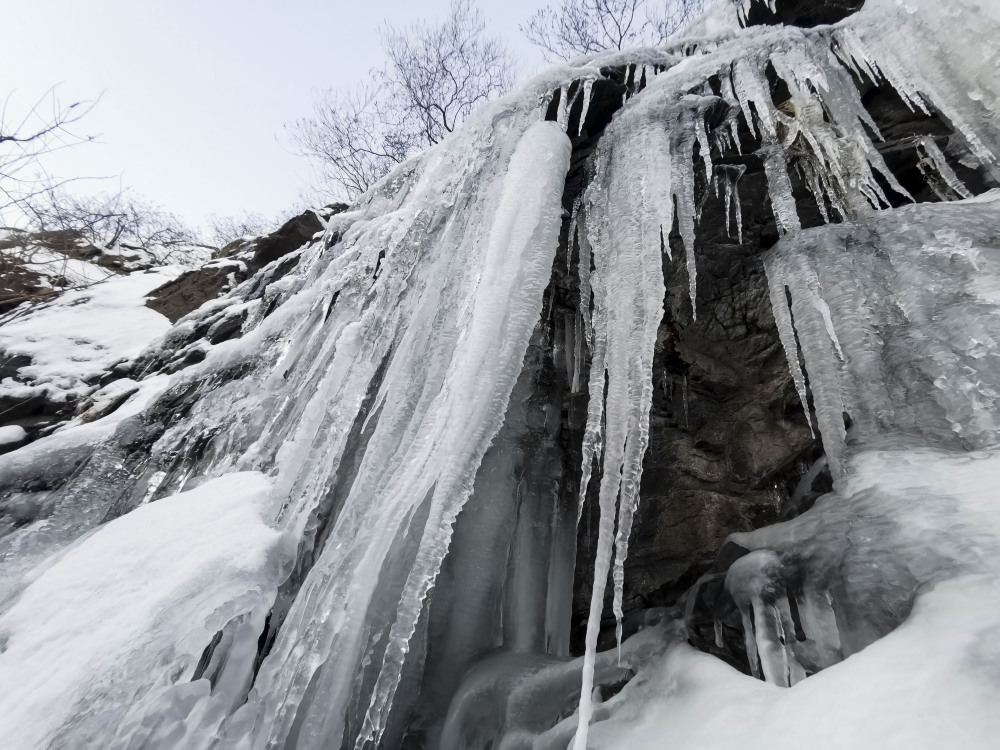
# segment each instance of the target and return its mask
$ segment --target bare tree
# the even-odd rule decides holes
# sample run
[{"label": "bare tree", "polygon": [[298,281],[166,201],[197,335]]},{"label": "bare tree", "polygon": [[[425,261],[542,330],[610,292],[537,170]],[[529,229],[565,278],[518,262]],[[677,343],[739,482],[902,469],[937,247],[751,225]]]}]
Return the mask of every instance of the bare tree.
[{"label": "bare tree", "polygon": [[636,46],[661,44],[671,35],[704,8],[706,0],[561,0],[558,5],[544,7],[520,27],[529,41],[540,48],[547,60],[569,59],[574,57]]},{"label": "bare tree", "polygon": [[46,156],[65,148],[92,141],[94,137],[76,133],[73,127],[94,108],[98,100],[74,102],[66,106],[59,98],[56,89],[52,88],[30,106],[24,116],[16,118],[10,113],[13,95],[8,95],[0,108],[0,215],[6,224],[17,224],[27,215],[26,208],[31,201],[55,188],[65,184],[71,180],[53,181],[43,163]]},{"label": "bare tree", "polygon": [[292,139],[300,154],[312,158],[320,174],[321,182],[338,187],[340,192],[352,197],[361,194],[413,151],[416,139],[411,131],[392,126],[396,113],[385,103],[386,97],[378,95],[375,89],[365,83],[353,90],[342,92],[330,89],[315,99],[313,117],[299,119],[289,127]]},{"label": "bare tree", "polygon": [[126,190],[83,197],[51,187],[25,205],[32,230],[37,233],[64,233],[96,247],[109,249],[120,245],[137,249],[151,250],[157,247],[194,242],[194,234],[178,217]]},{"label": "bare tree", "polygon": [[515,60],[500,38],[487,33],[485,18],[471,0],[453,0],[447,18],[439,23],[419,22],[401,29],[386,23],[380,30],[382,43],[388,61],[384,68],[372,72],[370,81],[349,90],[328,90],[317,98],[312,117],[300,119],[288,127],[293,142],[300,153],[313,158],[321,173],[321,178],[343,197],[352,198],[365,191],[393,167],[422,148],[437,143],[460,124],[479,104],[507,92],[514,82]]},{"label": "bare tree", "polygon": [[240,216],[218,216],[213,214],[208,217],[208,238],[216,247],[221,248],[237,240],[266,234],[282,223],[279,218],[269,218],[258,212],[245,212]]},{"label": "bare tree", "polygon": [[500,37],[487,35],[484,14],[469,0],[452,0],[449,16],[440,25],[428,25],[422,21],[400,30],[388,24],[383,28],[382,41],[390,63],[381,76],[405,116],[416,117],[420,124],[420,135],[427,144],[435,144],[452,131],[479,105],[508,91],[513,85],[516,66],[512,55]]}]

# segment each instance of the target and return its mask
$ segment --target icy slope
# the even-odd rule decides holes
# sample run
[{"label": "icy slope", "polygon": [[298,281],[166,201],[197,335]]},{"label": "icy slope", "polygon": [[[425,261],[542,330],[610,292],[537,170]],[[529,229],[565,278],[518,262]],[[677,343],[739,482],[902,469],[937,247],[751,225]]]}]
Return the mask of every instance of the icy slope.
[{"label": "icy slope", "polygon": [[[130,720],[127,709],[132,702],[155,701],[171,682],[218,670],[213,679],[240,684],[249,675],[227,673],[223,665],[199,664],[205,640],[232,618],[247,619],[246,629],[259,627],[265,612],[253,609],[254,592],[276,586],[275,550],[280,536],[259,518],[267,496],[267,481],[258,474],[244,473],[209,482],[199,488],[141,508],[106,525],[59,556],[49,560],[11,608],[0,617],[0,628],[6,637],[0,663],[0,686],[5,696],[0,714],[0,729],[6,747],[14,749],[94,743],[106,746],[118,736],[164,734],[163,726],[137,727],[141,715]],[[233,707],[218,707],[214,713],[199,718],[211,726]],[[208,685],[194,685],[185,700],[197,700]],[[250,640],[236,647],[253,649],[256,631],[249,630]],[[165,639],[173,646],[168,654],[161,649]]]}]

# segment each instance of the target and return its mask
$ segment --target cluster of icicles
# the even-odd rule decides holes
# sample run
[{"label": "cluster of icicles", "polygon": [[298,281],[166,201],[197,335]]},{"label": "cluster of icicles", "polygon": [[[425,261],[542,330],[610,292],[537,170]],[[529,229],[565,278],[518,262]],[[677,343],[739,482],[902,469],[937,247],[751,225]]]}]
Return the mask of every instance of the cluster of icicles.
[{"label": "cluster of icicles", "polygon": [[[584,441],[580,501],[581,514],[595,460],[601,460],[599,535],[587,635],[575,750],[586,748],[596,650],[606,583],[610,572],[620,643],[624,570],[632,521],[639,497],[642,460],[649,438],[649,413],[653,392],[652,357],[664,294],[662,254],[672,252],[667,237],[676,223],[686,257],[692,317],[697,309],[695,234],[705,189],[721,192],[727,206],[727,229],[738,243],[743,237],[738,185],[744,166],[714,162],[727,151],[741,151],[739,124],[741,115],[758,143],[753,150],[762,159],[777,227],[782,235],[800,228],[788,169],[798,170],[825,219],[845,219],[891,205],[879,182],[907,197],[870,139],[879,130],[862,104],[852,74],[893,86],[910,107],[927,112],[929,96],[915,82],[895,73],[897,63],[879,63],[850,28],[840,28],[828,37],[789,33],[777,46],[772,38],[757,49],[742,47],[734,61],[731,47],[706,45],[678,71],[661,61],[627,66],[627,86],[643,96],[632,98],[603,134],[592,161],[590,184],[572,210],[570,234],[579,250],[580,308],[572,363],[574,388],[581,387],[585,348],[590,353],[589,404]],[[354,746],[377,745],[384,731],[421,606],[448,546],[448,531],[470,490],[473,472],[492,428],[480,420],[475,451],[451,463],[458,472],[450,483],[429,472],[424,482],[392,482],[409,497],[440,496],[446,504],[432,510],[399,596],[395,622],[389,632],[341,646],[352,662],[361,647],[365,665],[383,663],[370,690],[371,702]],[[267,724],[285,725],[272,741],[300,722],[296,706],[314,666],[295,679],[287,659],[301,652],[301,644],[289,642],[283,658],[266,660],[261,676],[283,685],[266,703]],[[946,198],[968,194],[930,137],[918,144],[921,169]],[[556,122],[565,132],[578,97],[581,107],[575,136],[585,131],[595,73],[575,77],[560,90]],[[314,575],[306,585],[305,608],[297,601],[288,625],[308,631],[331,618],[318,616]],[[393,535],[382,535],[382,544],[353,545],[358,555],[338,565],[340,571],[392,555]],[[337,736],[344,727],[325,703],[318,726],[310,726],[309,710],[299,736]],[[345,706],[350,691],[360,685],[324,665],[328,690]],[[779,109],[772,100],[766,73],[768,64],[787,85],[791,96]],[[373,483],[367,493],[351,488],[358,497],[386,494],[381,462],[361,474]],[[555,168],[544,192],[531,191],[546,207],[558,192],[565,163]],[[951,118],[983,161],[992,157],[957,115]],[[487,400],[493,424],[502,416],[503,385]],[[788,357],[804,404],[804,382],[795,357]],[[528,314],[520,316],[522,346],[534,322]],[[832,409],[819,408],[823,434],[844,428],[822,422]],[[533,157],[562,148],[553,141],[530,151]],[[789,329],[778,305],[779,326],[787,346]],[[326,603],[337,574],[324,574]],[[836,473],[838,454],[834,450],[829,459]],[[385,405],[385,385],[375,403]],[[814,392],[822,399],[822,384],[814,383]],[[714,91],[708,79],[718,80],[721,91]],[[550,225],[545,242],[555,242]],[[516,345],[507,357],[517,359]]]},{"label": "cluster of icicles", "polygon": [[[893,86],[912,110],[928,113],[930,105],[920,86],[907,78],[891,76],[889,64],[880,66],[851,28],[840,28],[827,44],[787,43],[766,53],[746,54],[719,69],[711,54],[691,65],[703,82],[714,73],[722,92],[714,92],[708,83],[686,85],[671,74],[657,87],[657,66],[629,65],[626,84],[645,82],[644,95],[619,114],[604,134],[594,158],[592,181],[572,213],[570,235],[579,245],[580,308],[575,356],[580,361],[584,338],[591,357],[588,418],[584,440],[580,505],[581,515],[595,459],[602,457],[599,536],[588,626],[576,750],[586,747],[597,639],[609,570],[614,585],[613,604],[620,647],[624,568],[633,516],[638,502],[642,460],[649,438],[649,413],[653,390],[652,355],[664,297],[661,251],[671,254],[667,237],[676,222],[686,257],[692,318],[697,316],[695,233],[706,188],[725,200],[727,234],[743,241],[738,185],[745,166],[713,162],[727,151],[740,151],[739,120],[741,113],[759,144],[753,150],[763,161],[772,208],[779,233],[786,234],[800,228],[788,170],[798,170],[825,221],[853,218],[891,205],[878,178],[903,197],[912,198],[887,167],[868,133],[881,137],[850,76]],[[839,476],[845,431],[837,384],[811,381],[821,430],[834,476]],[[937,196],[946,200],[970,196],[931,137],[921,137],[913,144],[920,158],[918,166]],[[776,319],[800,399],[808,403],[781,269],[768,267]],[[796,298],[796,322],[822,327],[833,347],[840,351],[828,309],[818,295]],[[777,107],[772,100],[765,72],[768,63],[789,88],[790,98]],[[973,152],[989,165],[994,159],[958,115],[953,118]],[[565,125],[569,88],[562,89],[558,118]],[[579,382],[579,363],[572,382]]]}]

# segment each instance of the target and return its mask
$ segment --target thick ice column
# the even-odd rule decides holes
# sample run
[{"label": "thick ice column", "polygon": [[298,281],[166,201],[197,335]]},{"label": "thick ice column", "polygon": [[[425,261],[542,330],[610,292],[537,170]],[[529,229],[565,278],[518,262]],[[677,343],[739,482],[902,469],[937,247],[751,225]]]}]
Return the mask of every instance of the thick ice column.
[{"label": "thick ice column", "polygon": [[480,460],[500,424],[530,336],[541,309],[541,297],[550,275],[561,223],[561,196],[570,158],[570,143],[563,130],[543,122],[528,127],[511,159],[485,249],[482,277],[471,305],[469,321],[459,337],[455,360],[427,425],[433,429],[424,446],[418,438],[421,474],[427,479],[415,483],[405,476],[394,491],[407,495],[430,479],[431,505],[421,544],[404,586],[379,679],[373,692],[371,706],[356,744],[358,748],[381,737],[420,609],[448,547],[454,520],[467,497]]},{"label": "thick ice column", "polygon": [[[359,743],[381,735],[424,600],[448,546],[452,525],[468,494],[483,453],[499,426],[540,310],[542,293],[549,279],[561,220],[561,196],[570,153],[569,140],[556,123],[535,122],[520,136],[502,138],[493,128],[493,156],[469,162],[462,148],[431,150],[421,164],[425,172],[405,194],[415,204],[369,228],[382,238],[399,238],[398,253],[385,256],[386,269],[374,289],[379,293],[390,283],[401,299],[367,308],[363,324],[368,331],[360,346],[388,338],[393,352],[382,375],[361,460],[349,492],[339,503],[327,544],[307,577],[261,670],[249,700],[230,720],[225,741],[234,746],[282,743],[294,732],[300,748],[319,746],[343,735],[345,709],[356,690],[355,673],[375,627],[367,613],[396,609],[365,683],[371,702]],[[395,217],[401,215],[424,225],[411,241]],[[399,328],[384,327],[383,319],[401,307]],[[465,202],[462,212],[452,210],[456,199]],[[414,266],[400,265],[412,252]],[[465,134],[481,144],[477,131]]]}]

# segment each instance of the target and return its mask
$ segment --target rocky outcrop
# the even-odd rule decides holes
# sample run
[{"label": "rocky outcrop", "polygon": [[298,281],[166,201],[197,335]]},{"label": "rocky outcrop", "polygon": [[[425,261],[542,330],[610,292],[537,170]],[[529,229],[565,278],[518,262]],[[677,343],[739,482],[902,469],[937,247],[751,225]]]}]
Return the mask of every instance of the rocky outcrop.
[{"label": "rocky outcrop", "polygon": [[216,298],[247,278],[247,268],[245,263],[237,260],[216,260],[199,268],[185,272],[175,279],[150,292],[146,305],[174,322],[206,302]]},{"label": "rocky outcrop", "polygon": [[866,0],[777,0],[773,2],[774,9],[770,8],[768,0],[753,0],[746,14],[745,25],[777,25],[781,24],[808,27],[835,23],[860,10]]},{"label": "rocky outcrop", "polygon": [[[150,293],[147,305],[175,322],[198,307],[230,290],[268,265],[300,248],[325,227],[325,219],[348,208],[345,204],[334,203],[319,211],[309,210],[292,218],[271,234],[247,240],[237,240],[225,246],[217,253],[218,259],[184,274]],[[290,271],[294,264],[283,264],[283,273]]]}]

